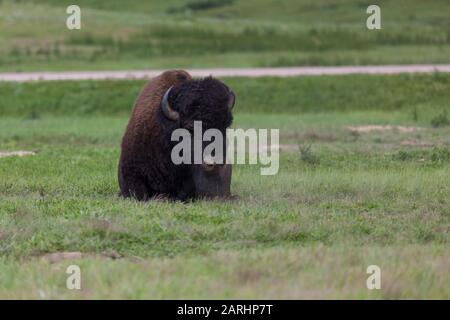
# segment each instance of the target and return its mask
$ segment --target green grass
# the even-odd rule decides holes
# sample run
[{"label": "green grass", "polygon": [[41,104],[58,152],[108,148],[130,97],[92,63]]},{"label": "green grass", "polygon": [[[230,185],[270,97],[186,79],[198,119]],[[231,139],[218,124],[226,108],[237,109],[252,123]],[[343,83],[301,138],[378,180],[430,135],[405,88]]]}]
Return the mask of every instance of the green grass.
[{"label": "green grass", "polygon": [[[96,81],[1,84],[0,150],[33,150],[36,156],[0,158],[0,298],[364,298],[450,298],[448,284],[450,204],[449,200],[450,162],[450,126],[433,127],[432,120],[448,108],[448,76],[399,76],[352,76],[279,79],[226,79],[238,94],[234,127],[280,128],[281,144],[311,145],[307,157],[295,150],[281,152],[279,174],[267,177],[259,176],[259,166],[235,165],[231,191],[239,197],[231,201],[200,201],[186,204],[163,201],[144,203],[119,198],[116,176],[120,140],[136,95],[143,83],[139,81]],[[402,132],[397,129],[366,133],[351,133],[347,125],[387,124],[417,127],[415,132]],[[74,263],[81,265],[83,290],[74,292],[65,289],[66,267]],[[382,291],[366,290],[366,267],[372,264],[380,265],[382,272]],[[87,257],[75,261],[64,260],[51,264],[44,260],[48,252],[82,251]],[[122,257],[116,260],[107,258],[112,255]]]},{"label": "green grass", "polygon": [[66,14],[65,10],[71,1],[18,1],[4,0],[0,4],[0,71],[98,69],[128,69],[190,67],[249,67],[316,65],[343,65],[429,63],[448,63],[450,54],[450,25],[448,21],[449,3],[444,0],[422,1],[418,0],[378,1],[382,11],[382,30],[370,31],[365,27],[367,5],[373,4],[369,1],[341,0],[337,1],[289,0],[276,1],[270,0],[200,1],[129,1],[125,7],[121,1],[77,1],[82,9],[82,30],[72,31],[65,27]]},{"label": "green grass", "polygon": [[[238,96],[236,113],[250,113],[255,112],[275,114],[298,114],[304,112],[358,111],[380,110],[385,111],[403,111],[412,119],[414,110],[416,110],[418,119],[427,121],[433,117],[441,115],[444,110],[449,108],[450,94],[450,75],[437,73],[432,75],[411,75],[383,76],[361,75],[302,77],[296,78],[226,79]],[[77,115],[81,116],[100,115],[129,115],[133,102],[144,84],[144,81],[62,81],[57,83],[0,83],[0,116],[19,116],[32,118],[41,115]]]}]

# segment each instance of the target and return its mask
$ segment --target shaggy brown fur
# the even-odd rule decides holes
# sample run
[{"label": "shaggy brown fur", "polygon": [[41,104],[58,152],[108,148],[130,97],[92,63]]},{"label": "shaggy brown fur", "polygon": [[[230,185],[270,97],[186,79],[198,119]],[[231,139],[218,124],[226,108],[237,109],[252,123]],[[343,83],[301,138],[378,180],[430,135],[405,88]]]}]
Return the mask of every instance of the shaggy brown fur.
[{"label": "shaggy brown fur", "polygon": [[[231,112],[227,106],[231,90],[221,82],[211,77],[194,81],[186,71],[178,70],[171,70],[163,73],[150,81],[141,92],[136,102],[122,142],[122,150],[119,165],[118,177],[122,197],[134,197],[140,200],[147,200],[156,196],[163,195],[182,200],[196,196],[196,190],[192,177],[192,165],[174,165],[171,160],[171,151],[174,144],[170,139],[173,130],[180,128],[192,129],[193,120],[199,120],[203,122],[203,129],[216,128],[223,132],[232,122]],[[162,111],[161,100],[166,91],[173,86],[168,99],[171,107],[179,113],[180,118],[177,122],[167,118]],[[221,175],[231,175],[231,168]]]}]

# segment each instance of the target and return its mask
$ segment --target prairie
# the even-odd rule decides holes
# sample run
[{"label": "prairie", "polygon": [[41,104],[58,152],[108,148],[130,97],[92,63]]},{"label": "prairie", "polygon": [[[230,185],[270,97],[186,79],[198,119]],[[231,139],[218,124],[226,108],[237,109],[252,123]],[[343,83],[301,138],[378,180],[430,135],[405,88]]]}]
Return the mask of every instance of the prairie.
[{"label": "prairie", "polygon": [[[254,79],[234,78],[225,80],[236,92],[237,100],[233,128],[280,128],[280,144],[294,147],[281,150],[279,174],[261,177],[258,165],[235,165],[231,190],[237,197],[230,201],[199,201],[188,203],[161,201],[143,203],[119,198],[116,175],[120,140],[137,93],[143,85],[143,81],[79,81],[0,84],[0,151],[33,151],[36,155],[0,157],[0,298],[289,298],[449,298],[450,166],[450,127],[448,123],[450,75],[427,75],[302,77],[285,79],[267,78]],[[82,272],[82,290],[67,290],[65,270],[71,263],[80,265]],[[366,289],[367,266],[379,265],[382,272],[382,290]]]}]

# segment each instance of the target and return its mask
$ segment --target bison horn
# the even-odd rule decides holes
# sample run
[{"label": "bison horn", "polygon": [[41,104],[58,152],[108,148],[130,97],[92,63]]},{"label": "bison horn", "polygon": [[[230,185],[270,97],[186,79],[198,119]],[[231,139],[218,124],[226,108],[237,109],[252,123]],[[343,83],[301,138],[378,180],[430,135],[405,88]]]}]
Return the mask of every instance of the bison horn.
[{"label": "bison horn", "polygon": [[169,119],[175,121],[179,120],[179,114],[178,112],[173,110],[170,105],[168,101],[169,95],[172,88],[173,87],[170,87],[163,96],[161,106],[162,106],[162,110],[165,116]]},{"label": "bison horn", "polygon": [[231,111],[233,109],[235,102],[235,95],[233,91],[232,90],[228,90],[230,91],[230,96],[228,104],[228,109]]}]

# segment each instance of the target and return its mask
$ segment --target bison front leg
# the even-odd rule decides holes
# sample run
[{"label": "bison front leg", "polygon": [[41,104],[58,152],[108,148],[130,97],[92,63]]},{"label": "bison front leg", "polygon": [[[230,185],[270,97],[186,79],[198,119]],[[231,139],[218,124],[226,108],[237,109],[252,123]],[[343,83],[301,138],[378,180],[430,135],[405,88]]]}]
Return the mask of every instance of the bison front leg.
[{"label": "bison front leg", "polygon": [[129,189],[131,196],[138,200],[139,201],[148,201],[152,197],[154,193],[149,191],[147,186],[145,182],[143,180],[141,181],[135,182],[131,188]]},{"label": "bison front leg", "polygon": [[183,181],[182,185],[180,189],[175,196],[175,199],[178,200],[183,201],[187,201],[193,199],[195,196],[195,187],[193,179],[189,177]]},{"label": "bison front leg", "polygon": [[136,177],[135,176],[126,178],[119,174],[120,195],[126,198],[134,198],[140,201],[148,201],[154,194],[148,187],[146,182],[144,178]]}]

